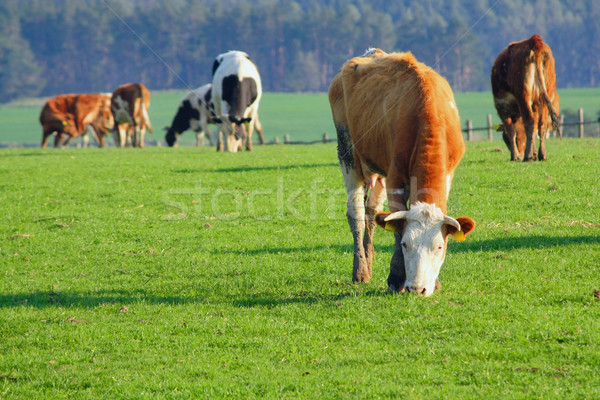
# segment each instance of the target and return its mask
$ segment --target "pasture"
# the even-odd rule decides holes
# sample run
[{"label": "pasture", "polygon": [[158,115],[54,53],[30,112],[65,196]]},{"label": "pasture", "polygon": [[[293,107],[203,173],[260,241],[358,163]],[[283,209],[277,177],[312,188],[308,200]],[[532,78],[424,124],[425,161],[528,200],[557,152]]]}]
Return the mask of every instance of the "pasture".
[{"label": "pasture", "polygon": [[478,225],[465,242],[451,241],[440,278],[443,287],[430,298],[387,293],[386,280],[394,242],[390,232],[376,231],[376,259],[370,284],[352,285],[352,242],[345,215],[345,195],[334,144],[306,146],[256,146],[254,153],[218,154],[211,148],[194,147],[130,149],[0,149],[0,399],[118,398],[267,398],[271,399],[420,398],[600,398],[600,299],[594,290],[600,287],[600,188],[598,181],[599,139],[549,139],[547,162],[511,163],[503,142],[471,142],[456,173],[449,201],[449,215],[473,217]]},{"label": "pasture", "polygon": [[[331,139],[335,137],[327,95],[323,93],[264,93],[259,110],[259,115],[264,127],[264,135],[267,142],[272,141],[277,137],[281,143],[288,134],[292,141],[313,141],[322,139],[323,133],[327,133]],[[41,139],[41,129],[38,118],[45,99],[24,99],[0,106],[0,146],[24,144],[33,145],[39,144]],[[146,134],[146,141],[159,141],[165,144],[163,127],[170,125],[178,107],[180,100],[188,91],[151,91],[150,117],[155,134]],[[463,128],[469,119],[473,121],[473,127],[478,128],[485,127],[487,123],[487,114],[492,114],[494,124],[500,122],[494,107],[491,92],[455,93],[461,117]],[[574,114],[580,107],[584,109],[586,120],[596,120],[600,104],[600,89],[560,89],[561,111],[569,110]],[[181,144],[195,144],[195,135],[188,130],[181,138]],[[598,125],[592,125],[585,128],[590,131],[590,136],[598,136]],[[487,132],[475,132],[475,138],[487,138]],[[494,133],[495,140],[501,140],[501,133]],[[82,139],[75,139],[72,145],[80,144]],[[216,126],[211,126],[212,133],[216,132]],[[95,141],[91,138],[90,143],[95,146]],[[107,141],[112,144],[112,137]],[[255,142],[258,140],[255,134]]]}]

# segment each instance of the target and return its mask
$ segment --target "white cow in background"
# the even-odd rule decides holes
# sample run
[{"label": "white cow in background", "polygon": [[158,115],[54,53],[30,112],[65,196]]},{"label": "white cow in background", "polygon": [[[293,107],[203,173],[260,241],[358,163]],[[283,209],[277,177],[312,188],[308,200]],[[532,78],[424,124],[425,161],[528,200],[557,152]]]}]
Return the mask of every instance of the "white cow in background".
[{"label": "white cow in background", "polygon": [[237,152],[243,145],[248,150],[252,150],[252,135],[255,127],[259,127],[257,116],[259,103],[262,95],[262,88],[260,75],[256,66],[246,53],[239,51],[229,51],[216,57],[213,66],[212,99],[216,120],[219,126],[218,151],[226,151]]}]

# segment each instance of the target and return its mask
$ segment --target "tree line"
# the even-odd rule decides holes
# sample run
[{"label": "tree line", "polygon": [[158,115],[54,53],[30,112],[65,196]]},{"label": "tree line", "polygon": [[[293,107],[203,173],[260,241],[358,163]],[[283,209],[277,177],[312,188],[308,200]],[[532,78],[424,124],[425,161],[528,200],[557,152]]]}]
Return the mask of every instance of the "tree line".
[{"label": "tree line", "polygon": [[496,55],[510,42],[527,38],[536,33],[541,34],[554,51],[558,87],[594,87],[600,79],[600,2],[585,0],[535,0],[524,5],[521,0],[432,0],[383,2],[372,0],[27,0],[5,0],[0,3],[0,102],[6,102],[20,97],[47,96],[70,92],[90,92],[109,91],[126,82],[141,82],[153,89],[183,89],[194,88],[210,81],[212,63],[216,55],[231,49],[246,51],[260,68],[264,91],[326,91],[331,80],[344,61],[363,52],[370,47],[378,47],[386,51],[412,51],[419,60],[433,67],[447,79],[455,91],[490,90],[489,72]]}]

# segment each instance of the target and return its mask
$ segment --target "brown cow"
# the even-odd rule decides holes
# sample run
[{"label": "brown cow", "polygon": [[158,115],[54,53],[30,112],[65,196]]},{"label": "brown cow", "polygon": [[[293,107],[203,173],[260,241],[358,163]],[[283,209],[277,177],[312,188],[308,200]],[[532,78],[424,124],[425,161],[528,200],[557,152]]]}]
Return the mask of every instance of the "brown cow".
[{"label": "brown cow", "polygon": [[[526,136],[524,124],[522,118],[518,118],[513,124],[515,129],[516,135],[515,141],[517,150],[517,159],[523,159],[526,142]],[[552,122],[550,118],[545,124],[541,123],[544,121],[539,120],[536,126],[538,135],[543,135],[548,139],[549,132],[552,128]],[[509,150],[511,145],[511,141],[505,130],[503,124],[499,124],[497,131],[503,132],[502,137]],[[554,109],[559,110],[559,96],[556,92],[553,102]],[[536,156],[535,147],[534,149],[534,159]],[[535,137],[535,130],[534,135]]]},{"label": "brown cow", "polygon": [[[376,223],[395,233],[396,244],[388,279],[388,288],[392,291],[413,291],[430,296],[439,284],[437,277],[445,256],[448,234],[460,239],[473,230],[475,223],[470,217],[454,218],[447,216],[447,200],[454,171],[465,150],[458,111],[448,82],[432,69],[417,61],[411,53],[397,53],[387,54],[378,49],[371,49],[364,56],[351,59],[345,63],[330,85],[329,98],[338,139],[338,156],[348,196],[347,218],[354,238],[354,256],[353,281],[369,281],[372,275],[373,245],[373,231]],[[386,185],[389,206],[392,213],[381,213],[386,195]],[[370,190],[369,194],[365,209],[366,193]]]},{"label": "brown cow", "polygon": [[113,131],[116,146],[123,147],[126,145],[132,145],[136,147],[143,147],[146,128],[153,133],[148,113],[150,102],[150,92],[143,84],[139,83],[121,85],[113,92],[111,100],[111,107],[115,123]]},{"label": "brown cow", "polygon": [[[46,147],[49,135],[55,134],[55,147],[61,146],[67,146],[74,137],[83,136],[84,147],[88,147],[88,128],[91,128],[100,147],[104,147],[104,137],[113,127],[113,121],[110,109],[110,94],[64,94],[49,99],[44,106],[40,115],[40,122],[43,128],[42,147]],[[67,136],[62,143],[63,136]]]},{"label": "brown cow", "polygon": [[548,115],[551,117],[553,129],[560,135],[558,115],[558,98],[556,94],[556,82],[554,61],[550,47],[544,43],[541,36],[534,35],[529,39],[512,43],[499,54],[491,70],[491,82],[495,106],[503,125],[504,132],[513,161],[522,159],[518,149],[515,125],[521,118],[525,132],[525,146],[523,160],[530,161],[535,159],[535,138],[534,133],[537,129],[540,139],[539,151],[537,155],[539,160],[546,160],[545,140]]}]

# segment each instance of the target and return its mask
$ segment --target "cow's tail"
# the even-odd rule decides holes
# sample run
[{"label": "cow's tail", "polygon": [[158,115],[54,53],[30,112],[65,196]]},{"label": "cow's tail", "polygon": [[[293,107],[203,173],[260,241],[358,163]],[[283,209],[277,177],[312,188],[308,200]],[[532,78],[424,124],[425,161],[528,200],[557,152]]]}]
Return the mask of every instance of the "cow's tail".
[{"label": "cow's tail", "polygon": [[559,137],[563,137],[560,130],[560,123],[558,113],[555,109],[553,103],[548,94],[546,86],[545,77],[543,69],[544,63],[547,57],[545,52],[541,51],[535,51],[535,59],[537,74],[537,78],[540,89],[541,92],[549,112],[552,122],[553,130],[557,133]]},{"label": "cow's tail", "polygon": [[153,134],[153,130],[151,124],[148,111],[150,99],[146,97],[150,97],[148,92],[143,92],[142,107],[142,116],[149,132]]}]

